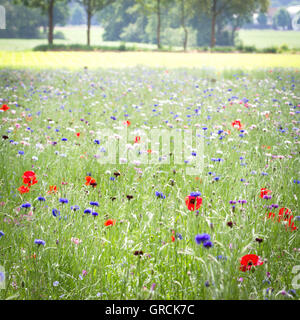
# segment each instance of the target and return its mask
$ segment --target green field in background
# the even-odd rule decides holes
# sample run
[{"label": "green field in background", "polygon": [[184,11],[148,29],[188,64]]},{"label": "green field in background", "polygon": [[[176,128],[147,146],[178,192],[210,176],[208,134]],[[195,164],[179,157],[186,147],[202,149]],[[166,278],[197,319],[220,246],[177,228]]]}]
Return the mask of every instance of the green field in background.
[{"label": "green field in background", "polygon": [[276,46],[280,46],[286,44],[290,48],[300,48],[300,31],[287,31],[265,30],[240,30],[238,34],[238,38],[243,42],[243,45],[255,45],[257,49],[262,49],[267,47]]},{"label": "green field in background", "polygon": [[[300,32],[294,31],[257,30],[240,30],[238,33],[238,39],[242,41],[243,45],[254,45],[260,49],[273,46],[280,46],[284,44],[288,45],[289,48],[300,48]],[[66,39],[55,39],[54,44],[86,44],[86,26],[68,26],[66,27],[56,27],[55,32],[59,31],[63,33]],[[0,51],[19,51],[30,50],[39,45],[47,44],[47,39],[0,39]],[[104,30],[98,26],[93,26],[91,29],[91,45],[100,46],[102,45],[119,47],[120,42],[104,41],[102,38]],[[133,45],[139,48],[149,48],[156,49],[156,44],[126,43],[129,47]],[[180,46],[178,49],[183,50]]]}]

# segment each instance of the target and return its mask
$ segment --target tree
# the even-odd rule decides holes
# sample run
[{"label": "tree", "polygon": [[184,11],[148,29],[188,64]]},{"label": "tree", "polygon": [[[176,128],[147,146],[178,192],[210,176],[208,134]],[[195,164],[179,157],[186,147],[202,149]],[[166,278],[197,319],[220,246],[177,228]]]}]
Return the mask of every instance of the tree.
[{"label": "tree", "polygon": [[184,51],[186,51],[187,47],[188,39],[188,31],[187,24],[186,24],[188,19],[191,18],[194,13],[193,9],[194,1],[188,0],[177,0],[178,3],[179,1],[180,21],[181,27],[182,27],[184,31],[184,35],[183,44]]},{"label": "tree", "polygon": [[104,8],[116,0],[78,0],[79,3],[82,4],[86,12],[87,16],[87,45],[90,46],[90,37],[91,21],[96,12],[99,11],[103,10]]},{"label": "tree", "polygon": [[42,23],[41,11],[36,8],[30,8],[26,7],[21,4],[15,5],[8,0],[0,0],[0,5],[5,8],[6,16],[6,29],[0,30],[0,38],[22,38],[26,39],[33,38],[39,38],[40,36],[39,28]]},{"label": "tree", "polygon": [[266,14],[265,14],[261,12],[260,12],[257,18],[257,21],[261,27],[265,27],[267,24],[267,18]]},{"label": "tree", "polygon": [[229,0],[231,1],[223,0],[198,0],[203,3],[203,5],[206,11],[209,15],[211,19],[211,34],[210,47],[214,47],[216,43],[215,31],[217,18],[219,16],[226,11],[232,12],[230,14],[246,15],[253,14],[256,10],[260,9],[261,12],[265,12],[267,9],[269,4],[269,0],[246,0],[248,1],[240,0]]},{"label": "tree", "polygon": [[70,24],[75,25],[81,25],[86,22],[85,19],[84,15],[84,11],[80,6],[76,6],[72,12],[70,22]]},{"label": "tree", "polygon": [[156,33],[156,41],[158,49],[161,49],[162,45],[161,44],[161,15],[162,7],[174,0],[136,0],[138,4],[142,5],[142,9],[145,14],[155,14],[157,18]]},{"label": "tree", "polygon": [[110,5],[106,7],[100,12],[96,14],[98,21],[101,21],[101,25],[104,27],[105,31],[102,38],[106,41],[117,41],[122,40],[120,36],[122,33],[124,28],[128,26],[133,23],[135,23],[138,17],[138,12],[132,12],[131,10],[136,4],[135,0],[125,0],[121,1],[117,1]]},{"label": "tree", "polygon": [[283,8],[281,8],[281,9],[277,11],[273,18],[273,24],[275,27],[276,28],[280,27],[284,29],[291,29],[291,18],[287,10]]},{"label": "tree", "polygon": [[54,4],[60,1],[64,1],[66,3],[67,0],[15,0],[15,3],[21,3],[25,5],[26,6],[34,8],[39,8],[41,9],[43,14],[47,13],[48,19],[48,44],[51,45],[53,44],[53,39],[54,25],[54,20],[53,16],[54,12]]}]

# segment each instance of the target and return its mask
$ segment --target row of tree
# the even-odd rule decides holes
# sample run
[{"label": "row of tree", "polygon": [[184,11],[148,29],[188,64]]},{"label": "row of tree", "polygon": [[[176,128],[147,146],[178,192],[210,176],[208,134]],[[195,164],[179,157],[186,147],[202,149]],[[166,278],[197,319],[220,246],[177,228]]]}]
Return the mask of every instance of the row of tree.
[{"label": "row of tree", "polygon": [[[90,34],[92,18],[96,15],[102,20],[100,22],[105,28],[104,40],[122,40],[134,39],[147,42],[155,42],[158,48],[162,48],[162,29],[165,28],[181,29],[183,33],[183,48],[187,48],[189,33],[191,29],[197,30],[197,45],[209,43],[212,48],[217,44],[228,44],[233,42],[235,31],[251,18],[254,12],[266,12],[269,5],[269,0],[164,0],[76,0],[84,9],[86,14],[87,32],[87,45],[90,45]],[[47,14],[48,34],[48,41],[49,45],[53,44],[54,16],[55,8],[62,5],[66,5],[71,0],[13,0],[15,4],[21,4],[28,7],[41,9],[43,14]],[[228,37],[227,41],[223,41]]]},{"label": "row of tree", "polygon": [[283,29],[292,30],[292,21],[291,17],[289,13],[285,8],[280,8],[275,14],[272,19],[272,24],[268,24],[268,18],[266,14],[262,13],[258,14],[257,21],[260,27],[264,29],[268,27],[270,27],[274,29],[279,29],[279,28]]},{"label": "row of tree", "polygon": [[[25,6],[21,4],[15,5],[12,0],[0,0],[0,5],[5,8],[6,24],[6,28],[1,30],[0,31],[0,38],[23,38],[27,39],[32,38],[36,39],[39,38],[43,38],[46,36],[48,25],[48,19],[46,15],[42,13],[39,8],[32,8]],[[60,2],[55,5],[53,15],[53,25],[65,25],[67,22],[69,17],[68,13],[70,13],[66,9],[65,3]],[[43,28],[43,32],[41,34],[40,30],[41,26]]]}]

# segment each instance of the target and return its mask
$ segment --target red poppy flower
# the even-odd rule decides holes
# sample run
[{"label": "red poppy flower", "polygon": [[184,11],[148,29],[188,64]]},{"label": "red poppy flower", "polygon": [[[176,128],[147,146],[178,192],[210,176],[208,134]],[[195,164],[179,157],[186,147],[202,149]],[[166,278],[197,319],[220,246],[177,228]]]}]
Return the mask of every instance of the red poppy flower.
[{"label": "red poppy flower", "polygon": [[140,136],[136,136],[135,139],[134,143],[135,141],[135,143],[139,143],[141,139],[141,137]]},{"label": "red poppy flower", "polygon": [[275,218],[275,213],[271,212],[270,212],[266,214],[268,216],[266,217],[274,220]]},{"label": "red poppy flower", "polygon": [[262,199],[265,195],[269,195],[272,191],[265,188],[261,188],[260,198],[261,197]]},{"label": "red poppy flower", "polygon": [[77,132],[76,135],[78,138],[80,136],[80,132]]},{"label": "red poppy flower", "polygon": [[123,125],[127,125],[125,126],[129,127],[131,123],[128,119],[127,121],[125,121],[124,120]]},{"label": "red poppy flower", "polygon": [[279,211],[278,218],[278,222],[285,221],[286,223],[287,221],[286,228],[289,227],[293,231],[297,230],[297,228],[294,224],[293,220],[293,216],[291,210],[287,208],[281,208]]},{"label": "red poppy flower", "polygon": [[260,257],[254,254],[250,254],[243,256],[240,261],[241,267],[240,265],[240,270],[244,272],[248,271],[249,270],[254,266],[262,265],[263,263],[264,262],[260,261]]},{"label": "red poppy flower", "polygon": [[188,208],[188,210],[192,211],[197,210],[201,207],[202,202],[202,198],[199,196],[192,196],[190,195],[185,197],[185,202]]},{"label": "red poppy flower", "polygon": [[281,220],[285,221],[288,221],[292,215],[290,214],[292,213],[290,209],[286,208],[281,208],[279,211],[278,218],[278,222],[283,221]]},{"label": "red poppy flower", "polygon": [[24,184],[28,184],[29,187],[37,183],[38,182],[35,176],[31,177],[33,178],[23,178],[23,182]]},{"label": "red poppy flower", "polygon": [[51,185],[50,184],[48,193],[56,193],[58,188],[57,187],[56,185]]},{"label": "red poppy flower", "polygon": [[117,220],[107,219],[109,220],[105,221],[104,225],[106,226],[115,225],[116,221]]},{"label": "red poppy flower", "polygon": [[291,231],[296,231],[298,229],[294,224],[294,222],[290,225]]},{"label": "red poppy flower", "polygon": [[84,184],[89,185],[93,185],[91,186],[96,187],[97,184],[95,179],[90,176],[86,176],[85,179],[86,179],[86,183]]},{"label": "red poppy flower", "polygon": [[171,237],[172,242],[175,242],[175,236],[173,234]]},{"label": "red poppy flower", "polygon": [[30,186],[35,184],[39,181],[36,180],[36,176],[34,172],[32,171],[28,171],[24,172],[24,173],[22,177],[23,179],[23,183],[28,185],[29,188]]},{"label": "red poppy flower", "polygon": [[18,190],[21,194],[28,193],[30,190],[30,188],[26,186],[22,185],[22,186],[18,188]]},{"label": "red poppy flower", "polygon": [[0,109],[1,110],[6,111],[10,109],[10,108],[5,104],[4,103]]},{"label": "red poppy flower", "polygon": [[238,126],[239,131],[242,127],[242,125],[240,121],[238,120],[236,120],[232,122],[232,125],[233,127]]}]

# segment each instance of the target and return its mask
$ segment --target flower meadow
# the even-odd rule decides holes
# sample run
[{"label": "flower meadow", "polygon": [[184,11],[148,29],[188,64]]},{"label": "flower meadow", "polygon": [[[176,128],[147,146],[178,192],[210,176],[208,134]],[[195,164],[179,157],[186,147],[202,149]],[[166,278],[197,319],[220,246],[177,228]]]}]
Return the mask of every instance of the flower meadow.
[{"label": "flower meadow", "polygon": [[[165,300],[278,299],[299,300],[300,293],[293,269],[300,264],[299,220],[300,174],[299,149],[300,75],[297,69],[265,69],[247,72],[241,70],[216,72],[203,69],[165,69],[140,66],[126,69],[68,70],[25,70],[1,69],[0,75],[1,170],[0,209],[0,264],[5,270],[0,279],[5,282],[5,288],[0,290],[0,299],[102,299],[106,300],[149,299]],[[172,162],[172,151],[161,149],[157,163],[139,161],[139,157],[155,157],[155,146],[149,143],[142,130],[153,128],[195,132],[193,139],[184,144],[184,158],[181,164]],[[108,153],[103,140],[98,133],[99,128],[115,131],[108,139],[119,141],[118,128],[124,126],[133,134],[124,147],[137,155],[133,164],[121,157],[114,163],[103,163],[99,161]],[[200,173],[193,175],[187,174],[186,168],[201,158],[205,161]],[[195,139],[203,139],[203,155],[195,150]]]}]

